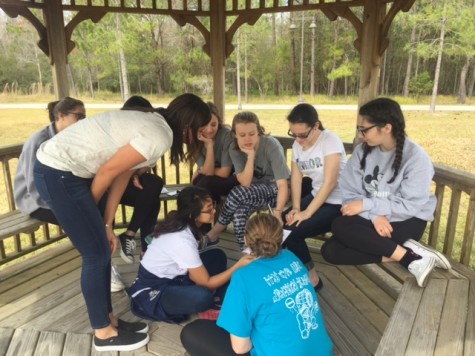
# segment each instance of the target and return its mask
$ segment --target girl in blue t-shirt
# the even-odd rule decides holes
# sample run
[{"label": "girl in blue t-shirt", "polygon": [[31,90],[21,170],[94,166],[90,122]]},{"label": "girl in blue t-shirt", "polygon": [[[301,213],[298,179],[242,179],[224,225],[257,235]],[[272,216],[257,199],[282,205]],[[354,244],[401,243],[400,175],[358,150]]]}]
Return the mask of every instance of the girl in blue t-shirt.
[{"label": "girl in blue t-shirt", "polygon": [[245,242],[257,260],[235,272],[229,285],[217,323],[209,320],[197,320],[185,326],[181,334],[181,340],[185,348],[190,355],[222,356],[240,354],[263,355],[293,355],[310,356],[332,355],[332,342],[326,330],[318,299],[310,281],[306,268],[292,252],[281,249],[283,230],[276,217],[269,214],[260,214],[247,221],[245,232]]}]

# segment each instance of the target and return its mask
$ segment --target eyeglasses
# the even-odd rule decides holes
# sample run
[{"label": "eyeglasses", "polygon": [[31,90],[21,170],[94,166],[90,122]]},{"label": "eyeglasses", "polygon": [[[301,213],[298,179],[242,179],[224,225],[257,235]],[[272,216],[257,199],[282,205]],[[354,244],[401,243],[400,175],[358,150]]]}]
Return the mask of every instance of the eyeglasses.
[{"label": "eyeglasses", "polygon": [[357,132],[361,134],[364,137],[369,130],[379,125],[371,125],[373,126],[365,127],[357,126],[356,128]]},{"label": "eyeglasses", "polygon": [[307,139],[311,132],[314,128],[314,126],[311,126],[307,133],[301,134],[294,134],[289,128],[287,135],[288,133],[288,136],[295,138],[303,139]]},{"label": "eyeglasses", "polygon": [[200,213],[205,214],[211,214],[215,212],[216,212],[216,204],[213,204],[212,208],[208,210],[204,211],[200,211]]},{"label": "eyeglasses", "polygon": [[76,112],[65,112],[68,114],[76,116],[77,119],[80,120],[84,119],[86,116],[85,114]]}]

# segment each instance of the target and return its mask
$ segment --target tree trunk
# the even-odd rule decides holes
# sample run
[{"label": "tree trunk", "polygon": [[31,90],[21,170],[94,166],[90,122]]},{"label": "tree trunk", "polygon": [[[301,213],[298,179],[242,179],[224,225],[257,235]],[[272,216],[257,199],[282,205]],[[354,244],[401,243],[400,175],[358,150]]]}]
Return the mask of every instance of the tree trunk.
[{"label": "tree trunk", "polygon": [[408,55],[408,59],[406,68],[406,72],[405,79],[403,87],[403,96],[408,98],[409,94],[409,87],[411,76],[411,72],[413,59],[415,48],[416,29],[416,25],[414,24],[411,32],[410,43],[410,47]]},{"label": "tree trunk", "polygon": [[470,65],[471,61],[471,57],[466,57],[466,60],[464,66],[463,66],[460,74],[459,91],[458,103],[463,104],[465,103],[467,94],[467,90],[466,85],[467,75]]},{"label": "tree trunk", "polygon": [[249,101],[248,92],[248,62],[247,43],[247,33],[244,38],[244,83],[245,99],[246,105]]},{"label": "tree trunk", "polygon": [[120,14],[116,14],[116,28],[118,36],[119,46],[119,77],[121,85],[121,92],[122,100],[125,101],[130,97],[130,86],[128,80],[127,65],[122,40],[122,34],[121,25]]},{"label": "tree trunk", "polygon": [[236,76],[237,96],[237,108],[238,110],[242,110],[241,92],[240,73],[240,32],[238,29],[237,36],[236,57]]},{"label": "tree trunk", "polygon": [[443,14],[440,33],[439,41],[440,41],[435,71],[433,88],[431,102],[430,107],[430,111],[433,112],[435,111],[436,99],[438,91],[438,86],[440,74],[442,58],[444,46],[445,32],[447,19],[446,18],[446,4],[445,0],[444,1]]},{"label": "tree trunk", "polygon": [[467,91],[467,95],[469,98],[472,97],[475,84],[475,65],[473,66],[472,67],[472,71],[470,79],[468,85]]},{"label": "tree trunk", "polygon": [[[335,81],[334,80],[330,80],[329,84],[328,95],[329,98],[333,98],[335,85]],[[338,38],[338,27],[336,22],[334,25],[334,40],[333,42],[334,48],[337,48]],[[331,71],[335,70],[336,66],[336,59],[335,54],[333,57]]]}]

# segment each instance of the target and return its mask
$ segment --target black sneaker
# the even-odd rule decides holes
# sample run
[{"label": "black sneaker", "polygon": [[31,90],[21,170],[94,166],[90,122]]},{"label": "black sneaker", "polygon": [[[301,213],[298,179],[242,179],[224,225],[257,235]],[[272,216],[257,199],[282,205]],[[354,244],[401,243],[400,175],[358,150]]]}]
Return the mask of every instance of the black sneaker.
[{"label": "black sneaker", "polygon": [[94,336],[94,346],[97,351],[132,351],[140,348],[144,346],[148,343],[150,339],[148,334],[144,333],[136,333],[122,330],[118,329],[118,335],[107,339],[100,339]]},{"label": "black sneaker", "polygon": [[123,320],[119,319],[118,320],[118,329],[125,331],[132,332],[140,333],[144,333],[148,332],[149,328],[148,324],[141,322],[127,322]]},{"label": "black sneaker", "polygon": [[134,254],[136,246],[135,242],[134,237],[127,236],[124,232],[119,236],[121,248],[120,254],[122,258],[127,264],[131,264],[134,263]]},{"label": "black sneaker", "polygon": [[209,240],[211,239],[207,236],[209,235],[203,235],[199,242],[198,248],[200,252],[206,250],[215,246],[219,244],[219,237],[218,237],[214,240]]}]

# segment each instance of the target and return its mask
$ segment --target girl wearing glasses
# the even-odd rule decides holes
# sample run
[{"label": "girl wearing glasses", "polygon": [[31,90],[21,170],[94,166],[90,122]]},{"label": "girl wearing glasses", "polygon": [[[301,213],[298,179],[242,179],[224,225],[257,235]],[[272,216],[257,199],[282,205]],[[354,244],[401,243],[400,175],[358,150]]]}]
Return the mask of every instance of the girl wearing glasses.
[{"label": "girl wearing glasses", "polygon": [[430,273],[434,266],[450,270],[450,264],[442,254],[427,248],[417,242],[422,237],[428,221],[432,221],[436,200],[430,189],[434,170],[432,162],[424,150],[414,142],[406,137],[404,116],[398,103],[388,98],[379,98],[360,107],[357,128],[363,142],[356,147],[341,177],[340,183],[343,193],[342,217],[335,219],[332,228],[333,236],[322,246],[321,253],[326,260],[335,264],[355,265],[397,261],[415,276],[419,286],[424,286]]},{"label": "girl wearing glasses", "polygon": [[[211,117],[208,105],[194,94],[184,94],[174,98],[166,108],[111,111],[90,117],[59,133],[41,145],[38,151],[34,171],[34,180],[40,196],[48,205],[82,257],[81,285],[94,335],[93,342],[97,351],[132,351],[148,343],[149,337],[146,333],[148,326],[144,323],[128,323],[117,318],[112,311],[110,284],[111,272],[111,256],[118,247],[118,240],[113,230],[112,225],[119,202],[132,175],[138,169],[155,165],[158,159],[170,149],[171,163],[176,165],[187,158],[183,144],[188,146],[188,153],[193,152],[199,146],[193,139],[197,134],[197,130],[208,122]],[[97,205],[104,198],[106,206],[103,215]]]},{"label": "girl wearing glasses", "polygon": [[208,224],[214,221],[215,208],[213,201],[209,193],[201,187],[190,186],[182,190],[177,197],[177,211],[170,212],[163,223],[158,224],[154,234],[154,238],[148,248],[140,264],[137,278],[132,286],[127,290],[132,299],[132,312],[140,317],[151,320],[178,323],[188,318],[189,314],[203,312],[214,307],[216,303],[221,304],[226,286],[234,272],[239,268],[251,262],[253,258],[247,255],[243,256],[233,267],[227,269],[227,259],[224,251],[216,248],[199,253],[198,248],[198,243],[201,238],[200,228],[202,224]]},{"label": "girl wearing glasses", "polygon": [[287,181],[289,173],[283,149],[279,142],[274,138],[265,134],[264,128],[260,125],[257,115],[251,112],[241,112],[235,115],[232,125],[232,132],[234,136],[234,144],[230,151],[230,155],[233,163],[237,180],[240,184],[231,190],[222,208],[216,224],[208,233],[205,240],[209,243],[216,243],[218,236],[232,220],[236,237],[240,247],[244,249],[244,230],[246,222],[253,213],[260,209],[274,206],[273,213],[283,225],[281,215],[288,198],[288,188]]},{"label": "girl wearing glasses", "polygon": [[223,121],[216,107],[212,102],[207,102],[211,112],[211,119],[209,123],[199,129],[197,139],[204,144],[203,150],[199,152],[196,158],[196,162],[198,169],[195,173],[192,180],[193,184],[204,188],[210,192],[211,196],[215,202],[219,201],[221,196],[225,196],[229,194],[230,190],[239,183],[236,178],[232,173],[233,166],[229,152],[233,139],[229,127],[223,125]]},{"label": "girl wearing glasses", "polygon": [[36,159],[36,153],[41,144],[66,128],[80,120],[85,118],[85,107],[82,101],[70,97],[66,97],[60,100],[48,103],[47,108],[49,115],[50,125],[32,135],[24,144],[20,155],[14,183],[14,197],[17,208],[24,213],[38,220],[53,224],[58,225],[58,221],[49,207],[41,198],[36,188],[33,178],[33,169]]},{"label": "girl wearing glasses", "polygon": [[[322,234],[330,231],[333,220],[340,215],[342,196],[338,181],[340,174],[346,163],[346,155],[342,141],[338,136],[324,128],[314,107],[306,103],[302,103],[293,108],[287,118],[289,122],[289,136],[296,138],[292,148],[291,183],[291,192],[292,208],[285,213],[285,228],[292,231],[285,243],[286,247],[291,251],[295,253],[308,269],[311,281],[316,290],[320,289],[323,285],[314,267],[305,238]],[[310,177],[312,181],[312,191],[306,195],[302,194],[302,180],[304,176]]]}]

